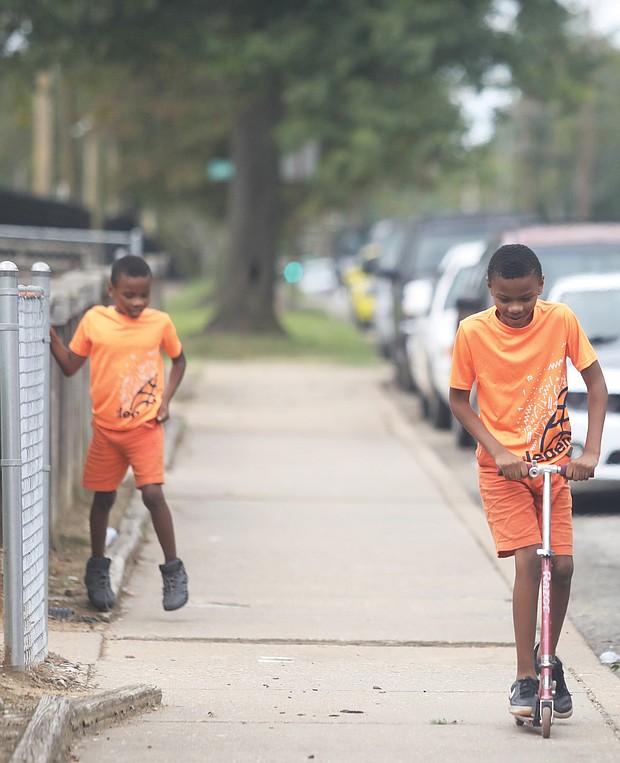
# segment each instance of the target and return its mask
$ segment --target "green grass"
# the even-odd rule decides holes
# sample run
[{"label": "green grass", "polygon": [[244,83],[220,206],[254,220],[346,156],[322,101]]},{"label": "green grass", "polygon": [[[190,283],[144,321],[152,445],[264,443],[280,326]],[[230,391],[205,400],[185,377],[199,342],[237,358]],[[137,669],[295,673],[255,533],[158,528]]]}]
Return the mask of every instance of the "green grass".
[{"label": "green grass", "polygon": [[321,309],[304,305],[300,294],[294,301],[300,304],[294,308],[287,309],[278,316],[285,331],[285,336],[269,335],[244,335],[211,333],[203,331],[213,312],[213,306],[210,300],[212,286],[209,282],[198,280],[184,283],[165,302],[165,309],[172,317],[188,357],[231,360],[236,359],[302,359],[328,361],[356,365],[378,365],[381,361],[375,349],[352,323],[331,316]]}]

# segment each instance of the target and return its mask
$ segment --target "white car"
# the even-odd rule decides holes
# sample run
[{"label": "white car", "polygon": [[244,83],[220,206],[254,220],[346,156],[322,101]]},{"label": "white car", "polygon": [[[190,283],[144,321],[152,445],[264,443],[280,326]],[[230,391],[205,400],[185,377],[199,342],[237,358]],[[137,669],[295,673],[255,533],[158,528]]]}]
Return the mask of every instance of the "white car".
[{"label": "white car", "polygon": [[[577,316],[596,351],[607,383],[609,397],[600,458],[593,481],[571,483],[574,492],[620,490],[620,273],[587,274],[559,279],[549,292],[549,300],[568,304]],[[577,456],[582,452],[587,430],[587,396],[586,387],[580,374],[569,363],[567,401],[572,431],[573,455]]]},{"label": "white car", "polygon": [[406,326],[407,336],[406,348],[409,367],[425,414],[437,428],[449,428],[452,418],[448,402],[450,373],[453,346],[459,319],[457,300],[471,290],[479,262],[485,249],[485,241],[472,241],[452,246],[443,258],[439,268],[439,276],[430,299],[430,307],[426,313],[408,322]]},{"label": "white car", "polygon": [[332,258],[324,257],[304,260],[301,264],[301,275],[298,285],[299,290],[308,295],[319,295],[330,294],[334,292],[338,289],[339,285],[337,274],[334,262]]}]

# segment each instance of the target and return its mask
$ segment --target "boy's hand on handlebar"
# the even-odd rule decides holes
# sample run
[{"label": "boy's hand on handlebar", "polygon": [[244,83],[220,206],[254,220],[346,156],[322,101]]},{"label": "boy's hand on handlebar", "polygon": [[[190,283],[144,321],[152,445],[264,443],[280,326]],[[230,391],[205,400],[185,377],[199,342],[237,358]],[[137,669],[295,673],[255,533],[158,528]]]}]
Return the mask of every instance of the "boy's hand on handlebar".
[{"label": "boy's hand on handlebar", "polygon": [[566,467],[566,478],[575,481],[584,481],[590,478],[594,477],[594,472],[598,462],[598,458],[585,453],[581,457],[571,460]]},{"label": "boy's hand on handlebar", "polygon": [[504,478],[508,480],[516,480],[526,478],[529,472],[529,465],[522,459],[507,451],[495,459],[499,471]]}]

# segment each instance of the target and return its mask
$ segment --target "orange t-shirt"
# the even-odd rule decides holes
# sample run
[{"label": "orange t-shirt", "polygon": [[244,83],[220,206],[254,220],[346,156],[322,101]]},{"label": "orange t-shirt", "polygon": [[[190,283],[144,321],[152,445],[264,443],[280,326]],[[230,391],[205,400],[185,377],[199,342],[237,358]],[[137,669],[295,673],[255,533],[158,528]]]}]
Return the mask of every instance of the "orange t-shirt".
[{"label": "orange t-shirt", "polygon": [[183,349],[171,319],[166,312],[148,308],[135,320],[118,312],[114,306],[96,306],[87,311],[78,326],[69,346],[75,354],[90,358],[90,389],[93,415],[98,424],[105,428],[116,430],[132,429],[156,416],[160,406],[164,387],[164,371],[162,348],[170,358],[177,358]]},{"label": "orange t-shirt", "polygon": [[[577,370],[581,371],[597,360],[596,354],[574,314],[567,305],[539,300],[535,307],[531,323],[524,328],[511,328],[497,319],[495,306],[461,321],[455,341],[449,386],[468,391],[476,381],[480,418],[488,430],[509,450],[529,462],[538,461],[555,462],[566,455],[571,443],[571,428],[565,402],[567,390],[566,358],[570,358]],[[477,454],[480,463],[494,463],[488,454],[479,446]]]}]

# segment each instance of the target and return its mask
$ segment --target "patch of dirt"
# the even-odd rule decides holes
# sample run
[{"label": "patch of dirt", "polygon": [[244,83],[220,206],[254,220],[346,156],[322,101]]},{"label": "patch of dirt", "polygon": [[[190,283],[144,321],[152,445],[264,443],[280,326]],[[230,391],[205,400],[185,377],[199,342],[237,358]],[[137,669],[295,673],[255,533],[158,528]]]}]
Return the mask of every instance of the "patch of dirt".
[{"label": "patch of dirt", "polygon": [[46,695],[74,696],[88,692],[89,667],[73,663],[51,652],[41,664],[27,668],[23,673],[4,669],[0,673],[0,763],[8,763],[41,697]]},{"label": "patch of dirt", "polygon": [[[63,517],[63,525],[69,531],[57,538],[55,548],[50,549],[48,602],[49,606],[48,630],[103,630],[114,615],[94,610],[90,605],[83,580],[86,564],[90,556],[89,505],[77,503]],[[95,691],[89,684],[90,666],[71,662],[69,657],[50,653],[44,661],[23,671],[15,671],[7,667],[0,668],[0,763],[8,762],[42,696],[47,695],[73,696]],[[111,513],[110,526],[117,528],[133,491],[131,483],[124,483],[119,490],[117,501]],[[3,556],[0,548],[0,616],[3,616]],[[0,656],[4,667],[4,653],[0,646]]]},{"label": "patch of dirt", "polygon": [[[94,610],[88,602],[86,590],[83,580],[86,564],[90,556],[89,504],[77,503],[63,516],[62,525],[68,529],[57,540],[54,548],[50,550],[49,573],[49,589],[50,629],[69,628],[77,626],[109,621],[109,615]],[[109,526],[118,529],[123,515],[134,490],[132,482],[128,479],[119,488],[116,502],[111,512]]]}]

